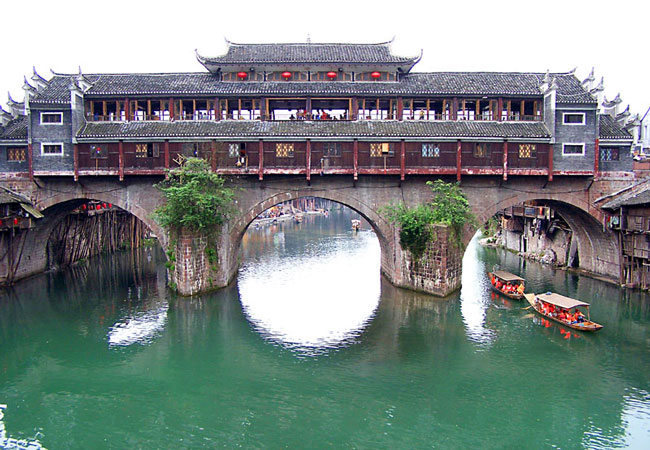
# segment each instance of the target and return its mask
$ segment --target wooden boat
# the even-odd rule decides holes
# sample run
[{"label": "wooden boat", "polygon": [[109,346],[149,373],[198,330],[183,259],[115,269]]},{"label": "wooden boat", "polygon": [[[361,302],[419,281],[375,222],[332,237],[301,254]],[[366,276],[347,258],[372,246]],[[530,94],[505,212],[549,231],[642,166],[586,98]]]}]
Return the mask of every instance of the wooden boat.
[{"label": "wooden boat", "polygon": [[[589,311],[589,304],[581,301],[560,295],[560,294],[548,292],[544,294],[524,294],[526,299],[537,313],[564,326],[577,330],[584,331],[595,331],[600,330],[603,326],[590,320]],[[578,311],[584,316],[577,308],[583,307],[587,310],[587,315],[584,321],[580,322],[563,320],[556,317],[551,313],[544,311],[552,306],[556,310],[558,310],[570,313],[573,309],[574,314]]]},{"label": "wooden boat", "polygon": [[497,288],[496,283],[492,283],[493,278],[501,282],[504,286],[508,284],[517,286],[521,285],[525,285],[525,280],[518,276],[508,272],[504,271],[496,271],[492,272],[488,272],[488,276],[490,280],[492,288],[499,293],[509,298],[519,300],[523,298],[523,289],[519,290],[520,291],[507,292],[499,288]]}]

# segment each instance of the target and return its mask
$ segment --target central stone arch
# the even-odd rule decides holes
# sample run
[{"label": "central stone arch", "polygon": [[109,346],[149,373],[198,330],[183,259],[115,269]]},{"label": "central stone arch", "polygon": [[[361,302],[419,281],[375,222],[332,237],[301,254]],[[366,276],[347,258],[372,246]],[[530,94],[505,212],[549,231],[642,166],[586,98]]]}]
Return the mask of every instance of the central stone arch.
[{"label": "central stone arch", "polygon": [[[345,190],[322,190],[306,189],[304,190],[283,190],[271,193],[250,204],[243,205],[240,213],[232,222],[229,228],[229,254],[232,258],[232,267],[238,266],[236,260],[242,238],[247,229],[254,219],[269,208],[284,202],[307,197],[314,197],[332,201],[347,207],[361,215],[370,225],[374,231],[379,241],[381,252],[381,262],[382,272],[392,281],[396,282],[395,277],[395,229],[381,214],[377,207],[372,206]],[[235,277],[236,268],[230,276]]]}]

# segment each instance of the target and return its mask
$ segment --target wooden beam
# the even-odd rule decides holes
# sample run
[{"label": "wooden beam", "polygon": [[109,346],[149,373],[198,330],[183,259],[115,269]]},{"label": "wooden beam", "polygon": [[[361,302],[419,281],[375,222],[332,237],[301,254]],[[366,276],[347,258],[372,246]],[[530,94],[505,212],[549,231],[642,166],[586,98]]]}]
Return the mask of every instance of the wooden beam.
[{"label": "wooden beam", "polygon": [[147,100],[147,115],[146,120],[150,120],[151,116],[152,116],[151,111],[151,100]]},{"label": "wooden beam", "polygon": [[549,181],[553,181],[553,155],[554,145],[552,144],[548,144],[549,151],[548,152],[548,179]]},{"label": "wooden beam", "polygon": [[499,96],[498,101],[497,112],[498,116],[497,120],[500,121],[502,121],[503,111],[503,98]]},{"label": "wooden beam", "polygon": [[358,180],[358,139],[354,139],[353,144],[353,174],[354,180]]},{"label": "wooden beam", "polygon": [[74,174],[74,182],[78,181],[79,175],[79,153],[78,144],[74,144],[73,149],[73,154]]},{"label": "wooden beam", "polygon": [[118,144],[118,160],[119,168],[118,166],[119,174],[119,180],[123,182],[124,176],[124,157],[123,142],[121,139]]},{"label": "wooden beam", "polygon": [[104,101],[102,101],[102,112],[103,110],[102,116],[103,114],[104,118],[105,121],[108,114],[107,113],[107,103],[104,99]]},{"label": "wooden beam", "polygon": [[398,121],[402,121],[403,119],[403,112],[404,108],[403,97],[399,96],[397,100],[397,119]]},{"label": "wooden beam", "polygon": [[258,146],[259,158],[259,163],[258,174],[259,180],[263,180],[264,169],[263,164],[264,145],[262,139],[260,139],[259,142]]},{"label": "wooden beam", "polygon": [[167,138],[164,142],[164,163],[165,169],[169,169],[170,167],[170,148],[169,141]]},{"label": "wooden beam", "polygon": [[216,121],[220,121],[221,119],[221,112],[219,102],[219,98],[215,96],[213,108],[214,110],[214,120]]},{"label": "wooden beam", "polygon": [[461,140],[457,140],[457,162],[456,160],[457,166],[457,173],[456,171],[457,181],[460,182],[461,180],[461,173],[462,153],[462,145]]},{"label": "wooden beam", "polygon": [[598,177],[599,175],[599,161],[600,157],[599,150],[599,140],[598,137],[595,141],[595,147],[594,168],[594,177]]},{"label": "wooden beam", "polygon": [[400,143],[400,180],[404,180],[405,178],[405,141],[403,138]]},{"label": "wooden beam", "polygon": [[28,166],[29,176],[30,182],[34,180],[33,159],[33,144],[29,142],[28,147],[28,156],[27,154],[28,160]]},{"label": "wooden beam", "polygon": [[426,102],[426,119],[429,120],[430,120],[430,99],[427,99]]},{"label": "wooden beam", "polygon": [[311,178],[311,140],[307,138],[306,145],[306,177],[309,182]]},{"label": "wooden beam", "polygon": [[216,150],[216,140],[212,140],[211,143],[211,168],[213,172],[216,172],[217,165]]},{"label": "wooden beam", "polygon": [[171,97],[169,99],[169,113],[170,121],[172,121],[175,119],[174,108],[174,99],[175,98]]},{"label": "wooden beam", "polygon": [[130,102],[128,97],[124,99],[125,105],[125,117],[126,121],[130,121]]},{"label": "wooden beam", "polygon": [[508,141],[504,139],[503,148],[503,179],[504,181],[508,179]]}]

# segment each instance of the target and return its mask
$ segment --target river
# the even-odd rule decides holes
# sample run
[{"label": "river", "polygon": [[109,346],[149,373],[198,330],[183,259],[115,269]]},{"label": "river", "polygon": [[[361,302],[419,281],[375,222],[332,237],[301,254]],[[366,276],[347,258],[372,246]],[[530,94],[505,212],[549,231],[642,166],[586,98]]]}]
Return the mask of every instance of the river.
[{"label": "river", "polygon": [[[351,210],[335,210],[327,217],[310,215],[300,224],[289,222],[249,230],[242,241],[242,266],[236,283],[213,294],[186,299],[171,295],[165,287],[164,255],[158,248],[97,258],[64,271],[37,276],[0,294],[0,404],[7,404],[0,425],[0,437],[37,441],[49,449],[154,448],[564,448],[648,448],[650,433],[650,307],[648,295],[523,260],[505,251],[481,248],[474,239],[464,255],[462,290],[444,300],[396,288],[381,277],[379,243],[367,224],[357,233],[350,230]],[[554,291],[592,303],[591,317],[605,326],[597,334],[567,333],[557,325],[546,326],[519,303],[492,294],[485,273],[496,265],[527,278],[527,291]]]}]

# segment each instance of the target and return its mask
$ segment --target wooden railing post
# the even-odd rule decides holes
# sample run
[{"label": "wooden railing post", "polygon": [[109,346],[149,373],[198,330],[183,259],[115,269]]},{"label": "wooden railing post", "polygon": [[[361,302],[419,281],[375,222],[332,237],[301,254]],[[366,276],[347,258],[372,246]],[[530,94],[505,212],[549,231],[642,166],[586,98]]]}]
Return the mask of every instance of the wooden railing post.
[{"label": "wooden railing post", "polygon": [[462,145],[461,140],[458,140],[457,143],[457,181],[460,182],[461,180],[461,173],[462,153]]},{"label": "wooden railing post", "polygon": [[508,176],[508,141],[504,139],[503,148],[503,153],[504,151],[503,158],[503,181],[507,180]]},{"label": "wooden railing post", "polygon": [[78,181],[79,177],[79,153],[78,144],[75,143],[73,147],[73,156],[74,176],[74,182]]},{"label": "wooden railing post", "polygon": [[548,144],[549,151],[548,152],[548,179],[549,181],[553,181],[553,157],[554,145],[552,144]]},{"label": "wooden railing post", "polygon": [[403,138],[400,143],[400,180],[404,180],[405,178],[405,141]]},{"label": "wooden railing post", "polygon": [[259,180],[263,180],[263,158],[264,146],[262,138],[261,140],[260,138],[258,147],[259,155],[259,163],[258,174]]},{"label": "wooden railing post", "polygon": [[124,141],[120,140],[118,146],[118,153],[119,175],[119,180],[123,182],[124,176],[124,155],[123,142]]},{"label": "wooden railing post", "polygon": [[353,174],[354,180],[358,180],[358,139],[354,139],[353,144]]},{"label": "wooden railing post", "polygon": [[311,140],[307,138],[306,145],[306,178],[309,182],[310,181],[311,175]]}]

